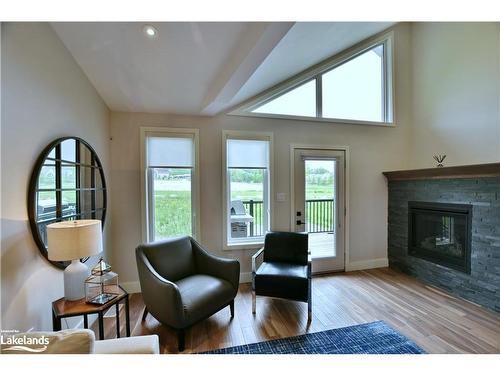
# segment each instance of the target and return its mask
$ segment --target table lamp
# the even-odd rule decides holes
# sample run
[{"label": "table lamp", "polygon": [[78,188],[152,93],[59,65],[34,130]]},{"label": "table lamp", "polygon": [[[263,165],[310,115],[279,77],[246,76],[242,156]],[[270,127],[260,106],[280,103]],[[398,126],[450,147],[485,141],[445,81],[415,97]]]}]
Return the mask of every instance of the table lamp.
[{"label": "table lamp", "polygon": [[66,300],[72,301],[80,299],[85,297],[85,290],[84,281],[90,274],[88,267],[79,260],[82,258],[94,255],[102,252],[102,232],[100,220],[76,220],[72,221],[64,221],[51,224],[47,226],[48,246],[48,259],[56,261],[71,261],[64,271],[64,295]]}]

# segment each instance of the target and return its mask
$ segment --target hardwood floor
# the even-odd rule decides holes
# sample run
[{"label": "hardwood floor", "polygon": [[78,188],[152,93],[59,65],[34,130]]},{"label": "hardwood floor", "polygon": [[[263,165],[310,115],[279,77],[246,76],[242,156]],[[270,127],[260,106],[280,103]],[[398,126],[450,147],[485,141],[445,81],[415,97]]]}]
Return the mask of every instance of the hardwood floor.
[{"label": "hardwood floor", "polygon": [[[468,302],[451,296],[404,274],[386,268],[313,277],[313,317],[311,325],[307,325],[307,304],[263,297],[257,297],[257,313],[254,317],[251,312],[251,284],[241,284],[235,303],[235,317],[231,321],[229,308],[225,308],[210,318],[195,325],[186,332],[186,349],[184,353],[200,352],[212,349],[268,340],[380,320],[384,321],[430,353],[500,353],[500,315]],[[132,335],[159,334],[162,353],[177,353],[177,344],[175,332],[159,323],[149,313],[145,322],[141,321],[144,305],[140,294],[133,294],[130,298],[130,310]],[[107,318],[105,324],[106,338],[113,338],[115,333],[114,318]]]}]

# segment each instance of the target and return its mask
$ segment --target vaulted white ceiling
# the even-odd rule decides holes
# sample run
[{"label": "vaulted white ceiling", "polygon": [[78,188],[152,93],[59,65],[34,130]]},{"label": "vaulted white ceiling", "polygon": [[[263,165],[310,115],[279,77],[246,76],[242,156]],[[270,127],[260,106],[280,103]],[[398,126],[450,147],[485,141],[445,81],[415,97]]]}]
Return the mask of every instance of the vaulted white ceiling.
[{"label": "vaulted white ceiling", "polygon": [[213,115],[241,102],[312,65],[360,41],[389,27],[394,23],[378,22],[289,23],[285,22],[261,23],[228,22],[188,23],[162,22],[152,24],[158,31],[158,38],[148,39],[142,31],[144,23],[81,23],[51,23],[53,28],[88,77],[110,109],[116,111],[149,112]]}]

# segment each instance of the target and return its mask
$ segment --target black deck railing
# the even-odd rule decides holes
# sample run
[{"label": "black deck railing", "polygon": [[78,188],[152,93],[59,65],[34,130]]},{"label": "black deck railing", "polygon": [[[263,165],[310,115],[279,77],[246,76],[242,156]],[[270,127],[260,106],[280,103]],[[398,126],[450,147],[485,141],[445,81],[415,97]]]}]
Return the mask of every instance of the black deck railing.
[{"label": "black deck railing", "polygon": [[[335,227],[334,222],[334,199],[312,199],[310,200],[306,200],[306,230],[310,233],[333,232]],[[263,201],[249,200],[242,202],[248,214],[253,217],[253,221],[249,225],[249,237],[262,236],[265,232],[263,227],[264,217]]]},{"label": "black deck railing", "polygon": [[247,213],[248,214],[253,217],[253,221],[249,225],[249,237],[260,236],[264,236],[263,222],[264,224],[264,212],[263,201],[247,200],[249,201],[243,201],[243,204]]},{"label": "black deck railing", "polygon": [[313,199],[311,200],[306,200],[306,231],[310,233],[333,232],[334,230],[334,199]]}]

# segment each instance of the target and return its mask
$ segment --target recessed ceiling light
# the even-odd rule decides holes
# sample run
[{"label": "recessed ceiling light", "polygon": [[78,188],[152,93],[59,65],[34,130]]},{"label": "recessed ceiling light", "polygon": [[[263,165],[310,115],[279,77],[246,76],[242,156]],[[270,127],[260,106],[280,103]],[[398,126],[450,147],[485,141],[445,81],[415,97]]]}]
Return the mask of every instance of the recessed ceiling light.
[{"label": "recessed ceiling light", "polygon": [[144,25],[143,30],[144,33],[147,37],[152,39],[157,37],[158,33],[158,31],[153,26],[149,25]]}]

